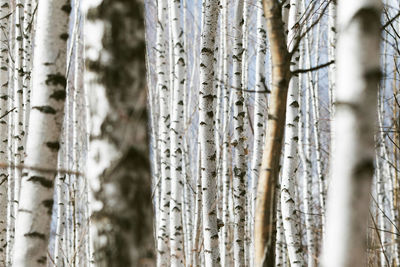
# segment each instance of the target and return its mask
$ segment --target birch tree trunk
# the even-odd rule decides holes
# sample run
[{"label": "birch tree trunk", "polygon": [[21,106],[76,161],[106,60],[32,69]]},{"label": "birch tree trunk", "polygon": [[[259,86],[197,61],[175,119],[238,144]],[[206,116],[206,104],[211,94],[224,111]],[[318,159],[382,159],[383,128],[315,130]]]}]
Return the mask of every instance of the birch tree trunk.
[{"label": "birch tree trunk", "polygon": [[155,265],[153,255],[154,251],[151,196],[150,162],[148,158],[147,121],[145,76],[145,51],[143,9],[141,1],[94,1],[83,2],[87,20],[85,27],[86,38],[86,85],[88,89],[90,112],[92,120],[87,174],[92,192],[91,240],[94,248],[94,263],[98,266],[128,266]]},{"label": "birch tree trunk", "polygon": [[[57,167],[57,155],[59,148],[59,138],[62,124],[66,81],[65,75],[66,57],[66,45],[68,37],[68,21],[71,8],[69,2],[64,0],[58,0],[50,2],[41,2],[38,8],[38,25],[36,33],[33,81],[32,109],[30,117],[31,121],[26,151],[27,152],[26,165],[33,168],[26,169],[22,178],[18,215],[16,222],[15,241],[13,266],[43,266],[46,262],[47,248],[50,230],[50,223],[53,204],[53,197],[54,171]],[[51,171],[40,171],[40,169],[46,169]]]},{"label": "birch tree trunk", "polygon": [[[7,195],[8,199],[7,214],[7,255],[6,260],[8,265],[12,265],[13,259],[13,251],[15,236],[15,225],[16,215],[15,210],[16,202],[15,189],[14,168],[12,167],[14,158],[13,154],[13,150],[14,142],[12,142],[13,138],[14,121],[14,117],[11,112],[8,116],[6,116],[8,124],[7,139],[7,151],[8,174],[8,186]],[[13,95],[14,91],[13,75],[14,73],[11,63],[13,60],[12,53],[15,40],[14,36],[15,34],[15,28],[11,22],[14,20],[15,13],[10,15],[9,20],[8,35],[9,33],[8,47],[8,51],[9,57],[7,62],[8,64],[8,79],[6,84],[3,84],[6,89],[7,93],[4,98],[5,100],[8,99],[8,110],[11,111],[15,107]]]},{"label": "birch tree trunk", "polygon": [[337,78],[336,111],[334,119],[335,143],[332,154],[331,181],[329,196],[328,200],[326,236],[323,249],[322,262],[323,266],[365,266],[366,236],[367,223],[369,214],[369,198],[372,179],[374,171],[374,140],[377,87],[381,76],[379,54],[381,24],[380,19],[382,5],[380,0],[345,1],[341,0],[338,3],[338,22],[340,35],[337,47]]},{"label": "birch tree trunk", "polygon": [[201,152],[201,171],[203,204],[202,208],[203,220],[204,248],[205,266],[220,266],[220,255],[219,251],[217,219],[216,202],[217,191],[216,184],[217,175],[216,170],[216,149],[214,140],[215,134],[215,108],[214,99],[216,95],[213,82],[214,78],[214,52],[217,26],[218,12],[218,1],[210,0],[203,0],[203,21],[201,39],[200,70],[199,112],[199,140]]},{"label": "birch tree trunk", "polygon": [[[311,136],[310,119],[311,115],[310,106],[310,90],[305,87],[305,108],[302,107],[302,91],[300,88],[299,103],[300,116],[299,123],[299,153],[303,168],[303,194],[304,202],[305,224],[306,232],[307,254],[307,266],[311,267],[315,266],[316,252],[316,245],[314,231],[315,222],[313,218],[313,204],[312,170],[311,151],[311,142],[310,138]],[[304,55],[304,50],[302,45],[301,50],[300,67],[302,67],[304,63],[302,55]],[[308,40],[306,35],[305,47],[308,45]],[[308,78],[305,86],[308,87]],[[302,123],[304,119],[304,126]]]},{"label": "birch tree trunk", "polygon": [[245,265],[244,249],[246,202],[246,192],[245,179],[247,179],[246,172],[247,168],[246,163],[245,147],[244,128],[244,120],[245,114],[244,107],[245,103],[242,91],[242,57],[244,50],[242,43],[243,35],[242,20],[243,22],[243,0],[237,0],[235,7],[235,15],[233,27],[234,33],[234,38],[233,53],[232,57],[233,61],[233,66],[232,87],[236,89],[233,95],[233,100],[234,104],[233,109],[233,132],[234,134],[232,142],[234,149],[233,176],[233,194],[234,216],[234,242],[233,246],[234,252],[234,266],[241,266]]},{"label": "birch tree trunk", "polygon": [[[319,74],[316,70],[314,78],[309,71],[309,83],[310,85],[308,89],[311,91],[311,97],[313,120],[313,127],[315,150],[315,155],[317,175],[317,179],[319,187],[319,197],[321,218],[322,240],[325,233],[325,204],[326,200],[325,191],[325,179],[323,169],[323,160],[321,154],[321,137],[320,124],[319,91]],[[316,30],[315,50],[311,55],[311,50],[309,46],[305,49],[308,50],[307,63],[307,68],[311,68],[311,56],[313,54],[315,58],[315,65],[317,66],[319,61],[319,57],[320,49],[319,45],[320,41],[320,24],[318,24]]]},{"label": "birch tree trunk", "polygon": [[[15,107],[16,108],[13,112],[14,126],[12,130],[13,134],[13,163],[17,166],[21,164],[24,152],[23,137],[24,132],[23,125],[23,116],[25,112],[23,105],[23,78],[24,74],[23,65],[23,45],[24,27],[23,23],[24,19],[24,7],[25,1],[23,0],[16,1],[16,6],[14,20],[14,24],[15,30],[13,54],[14,58],[14,77],[13,84],[14,82],[13,90],[14,88],[13,96]],[[18,202],[21,180],[21,169],[17,167],[18,168],[14,168],[14,173],[15,187],[14,192],[16,201],[15,202],[14,211],[16,215],[18,212]]]},{"label": "birch tree trunk", "polygon": [[157,59],[156,63],[157,75],[157,89],[159,93],[160,105],[160,120],[158,121],[159,127],[160,161],[161,159],[160,174],[160,180],[161,186],[159,212],[158,221],[157,252],[157,266],[167,266],[170,264],[169,239],[169,224],[168,220],[170,200],[170,159],[169,136],[170,115],[169,110],[169,88],[167,72],[167,47],[166,32],[165,30],[167,26],[167,0],[159,0],[158,5],[158,21],[156,31],[156,51]]},{"label": "birch tree trunk", "polygon": [[221,18],[222,38],[222,45],[224,53],[223,58],[223,71],[222,78],[223,90],[222,94],[223,102],[223,123],[222,158],[222,221],[224,225],[221,234],[221,266],[227,266],[229,259],[228,255],[229,239],[229,235],[228,231],[230,222],[229,215],[229,204],[230,176],[229,160],[230,158],[230,137],[229,133],[230,117],[230,104],[231,94],[229,78],[228,63],[228,56],[229,52],[228,43],[228,0],[222,0]]},{"label": "birch tree trunk", "polygon": [[183,172],[184,168],[183,161],[184,146],[183,142],[184,118],[184,96],[186,81],[185,77],[186,73],[185,68],[186,64],[183,37],[182,39],[183,32],[180,15],[181,6],[179,1],[170,1],[170,20],[172,33],[173,55],[173,95],[170,132],[171,170],[171,188],[170,215],[171,265],[176,266],[183,265],[183,236],[182,211],[182,207],[183,185],[184,181]]},{"label": "birch tree trunk", "polygon": [[[285,237],[288,249],[288,255],[291,266],[304,266],[304,261],[302,257],[301,240],[301,234],[299,230],[299,226],[300,218],[296,212],[295,195],[295,180],[297,176],[296,170],[297,168],[298,155],[297,151],[298,141],[299,102],[298,104],[299,85],[298,76],[293,76],[289,83],[287,104],[286,125],[285,134],[284,155],[282,172],[281,195],[281,199],[282,219]],[[287,40],[289,49],[292,50],[297,38],[298,30],[295,26],[300,8],[298,0],[291,0],[288,21],[288,36]],[[298,67],[299,52],[295,51],[293,59],[291,62],[291,69],[294,70]]]},{"label": "birch tree trunk", "polygon": [[[328,20],[329,26],[328,38],[329,43],[328,50],[328,57],[329,61],[335,60],[336,40],[336,31],[337,33],[336,24],[336,0],[333,0],[329,5],[329,22]],[[329,111],[331,115],[331,120],[334,113],[335,92],[336,80],[336,67],[334,63],[329,66],[329,80],[328,78],[329,84]]]},{"label": "birch tree trunk", "polygon": [[[202,203],[202,198],[201,177],[201,171],[199,167],[198,169],[198,173],[196,183],[196,194],[195,203],[196,201],[194,216],[195,214],[194,223],[194,229],[193,234],[194,234],[193,238],[194,242],[193,247],[194,252],[193,259],[193,266],[198,266],[200,263],[200,246],[199,241],[200,243],[201,225]],[[199,148],[197,154],[198,158],[201,162],[201,152]]]},{"label": "birch tree trunk", "polygon": [[[30,102],[31,84],[32,62],[32,41],[36,26],[35,22],[36,22],[34,15],[35,9],[37,6],[37,2],[33,0],[25,0],[23,24],[24,28],[23,29],[24,32],[23,37],[23,60],[22,64],[24,77],[23,75],[23,105],[24,109],[23,120],[23,130],[25,133],[22,143],[26,147],[26,135],[28,128],[29,117],[30,111]],[[24,160],[24,158],[21,159]]]},{"label": "birch tree trunk", "polygon": [[[6,16],[10,13],[10,6],[8,0],[0,0],[0,17],[3,18],[0,22],[0,100],[0,114],[3,116],[8,111],[8,94],[7,90],[9,62],[8,57],[8,29],[9,25],[8,24],[9,20]],[[0,168],[0,242],[0,266],[6,266],[7,248],[7,232],[11,229],[7,229],[9,216],[7,216],[8,210],[8,186],[9,180],[7,168]],[[0,134],[1,138],[0,147],[0,163],[7,163],[7,154],[8,142],[7,138],[8,132],[8,119],[7,118],[1,118],[0,125]]]}]

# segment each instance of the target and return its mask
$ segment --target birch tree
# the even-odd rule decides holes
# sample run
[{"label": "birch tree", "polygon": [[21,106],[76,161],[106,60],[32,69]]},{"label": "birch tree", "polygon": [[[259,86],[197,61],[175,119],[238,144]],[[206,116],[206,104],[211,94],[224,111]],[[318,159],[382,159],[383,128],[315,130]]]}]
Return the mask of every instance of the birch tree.
[{"label": "birch tree", "polygon": [[324,243],[322,260],[323,266],[364,266],[366,244],[365,239],[369,208],[369,201],[372,178],[374,171],[374,135],[377,88],[381,76],[379,55],[380,35],[381,28],[380,19],[382,4],[377,0],[365,0],[361,1],[338,1],[338,27],[340,34],[337,46],[337,81],[336,108],[334,122],[335,147],[332,153],[331,182],[328,200],[326,238]]},{"label": "birch tree", "polygon": [[[68,37],[68,21],[71,8],[69,2],[64,0],[59,0],[50,2],[41,2],[38,8],[38,25],[36,33],[33,83],[32,108],[30,116],[31,121],[26,151],[27,155],[25,165],[32,167],[25,170],[21,182],[21,188],[15,234],[14,257],[13,266],[43,266],[46,262],[47,248],[50,229],[50,224],[53,202],[54,171],[57,167],[57,154],[60,146],[59,139],[63,114],[66,80],[65,76],[66,66],[66,45]],[[56,22],[60,19],[62,23]]]},{"label": "birch tree", "polygon": [[[0,22],[0,112],[2,115],[0,126],[0,134],[1,138],[0,149],[0,162],[5,163],[7,162],[7,152],[8,142],[7,138],[8,132],[7,118],[2,117],[5,115],[8,109],[8,94],[7,90],[9,62],[8,57],[8,47],[7,43],[9,22],[8,16],[10,9],[9,1],[3,0],[0,3],[0,17],[3,18]],[[0,247],[2,248],[0,251],[0,265],[6,266],[7,249],[6,247],[8,242],[7,233],[10,229],[8,229],[8,220],[9,216],[7,216],[8,198],[8,183],[9,185],[7,168],[0,168],[0,217],[2,218],[0,221]]]},{"label": "birch tree", "polygon": [[199,141],[201,152],[201,166],[202,192],[202,207],[204,243],[205,266],[220,266],[220,255],[219,251],[216,204],[216,194],[217,196],[216,181],[217,176],[216,169],[216,149],[214,140],[215,132],[215,108],[214,99],[216,95],[213,82],[214,78],[214,51],[216,35],[218,14],[218,8],[219,2],[211,0],[203,0],[203,12],[201,41],[200,64],[200,79],[199,102]]},{"label": "birch tree", "polygon": [[234,216],[234,242],[233,246],[234,252],[234,262],[235,266],[244,266],[244,248],[245,228],[246,192],[245,179],[247,179],[246,171],[247,171],[245,151],[246,147],[244,135],[244,121],[245,113],[244,108],[245,102],[241,89],[243,85],[242,82],[242,57],[244,50],[242,42],[243,34],[242,24],[243,18],[243,9],[244,1],[240,0],[236,2],[234,24],[234,38],[233,53],[232,57],[233,61],[233,66],[232,87],[236,89],[233,95],[233,100],[234,104],[233,109],[233,130],[234,134],[232,142],[235,153],[234,155],[233,170],[233,194]]},{"label": "birch tree", "polygon": [[221,3],[222,7],[221,12],[221,36],[222,40],[221,45],[223,49],[223,62],[222,79],[223,89],[222,93],[223,103],[223,122],[222,153],[222,168],[221,172],[222,178],[222,220],[224,227],[222,228],[220,244],[221,242],[221,266],[226,266],[229,261],[228,249],[229,245],[229,225],[230,221],[229,214],[229,202],[230,180],[230,170],[229,166],[230,152],[230,134],[229,130],[230,120],[230,107],[231,91],[229,87],[228,56],[229,58],[228,37],[228,0],[223,0]]},{"label": "birch tree", "polygon": [[145,54],[143,8],[141,1],[84,1],[87,21],[85,30],[86,34],[86,84],[90,98],[91,134],[87,172],[92,192],[91,229],[94,254],[93,262],[100,266],[138,266],[144,264],[154,264],[153,253],[154,246],[152,238],[152,221],[150,167],[148,156],[146,95],[145,84]]},{"label": "birch tree", "polygon": [[184,99],[184,94],[186,81],[185,76],[185,57],[184,45],[182,35],[184,34],[180,17],[181,6],[179,1],[170,1],[170,21],[172,33],[173,59],[174,68],[173,71],[173,89],[171,123],[170,129],[171,159],[171,189],[170,212],[171,265],[175,266],[183,264],[183,235],[182,212],[182,202],[184,179],[183,175],[184,171],[183,158],[184,149],[183,145]]},{"label": "birch tree", "polygon": [[169,226],[168,219],[170,200],[170,160],[169,135],[170,116],[169,109],[169,87],[167,73],[167,48],[166,44],[167,12],[167,1],[161,0],[158,3],[158,18],[156,31],[156,50],[157,60],[156,64],[157,74],[157,90],[159,91],[160,107],[160,116],[161,118],[158,123],[159,131],[160,155],[161,166],[160,177],[160,196],[159,217],[157,236],[157,262],[158,266],[168,266],[170,258],[169,257]]},{"label": "birch tree", "polygon": [[[295,200],[295,179],[297,175],[296,171],[297,161],[298,126],[299,116],[299,105],[298,101],[299,85],[298,77],[293,76],[289,83],[287,104],[286,127],[285,132],[284,155],[282,172],[281,199],[282,219],[288,250],[289,259],[291,266],[304,266],[304,261],[302,257],[301,240],[301,236],[298,223],[300,219],[296,211]],[[288,21],[288,36],[287,41],[289,50],[293,49],[295,43],[298,30],[295,26],[300,8],[298,0],[291,0]],[[298,51],[293,51],[295,52],[291,62],[291,70],[298,68],[298,63],[299,55]]]}]

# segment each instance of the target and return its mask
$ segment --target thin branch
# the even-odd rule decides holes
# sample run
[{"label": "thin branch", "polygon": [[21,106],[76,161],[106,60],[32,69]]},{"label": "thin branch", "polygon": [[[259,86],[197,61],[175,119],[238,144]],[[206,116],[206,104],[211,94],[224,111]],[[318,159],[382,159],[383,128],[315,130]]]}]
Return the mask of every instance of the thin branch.
[{"label": "thin branch", "polygon": [[326,63],[315,66],[310,68],[304,69],[298,69],[291,72],[293,76],[294,75],[301,73],[304,73],[312,71],[318,70],[322,68],[324,68],[336,62],[334,61],[336,60],[332,60]]},{"label": "thin branch", "polygon": [[381,208],[372,194],[370,192],[370,196],[371,198],[374,202],[376,206],[380,211],[387,219],[394,228],[396,229],[397,233],[399,233],[400,232],[397,226],[386,214]]},{"label": "thin branch", "polygon": [[[237,87],[231,86],[229,86],[230,89],[239,90],[243,92],[256,93],[266,93],[268,94],[272,92],[270,91],[265,83],[265,79],[264,78],[263,84],[264,90],[250,90]],[[225,86],[227,86],[224,81],[217,79],[214,80],[218,82],[219,82]]]},{"label": "thin branch", "polygon": [[0,18],[0,20],[6,19],[7,18],[11,16],[12,14],[12,12]]},{"label": "thin branch", "polygon": [[33,21],[34,23],[34,18],[38,8],[38,4],[36,4],[36,5],[31,16],[31,20],[25,29],[24,34],[25,35],[27,35],[28,31],[30,33],[32,29]]},{"label": "thin branch", "polygon": [[382,30],[384,29],[391,24],[392,24],[392,22],[398,18],[399,16],[400,18],[400,11],[399,13],[389,20],[382,26]]},{"label": "thin branch", "polygon": [[4,114],[1,116],[0,115],[0,119],[2,119],[10,113],[16,109],[16,107],[12,108],[12,109],[8,111]]},{"label": "thin branch", "polygon": [[297,38],[292,50],[290,52],[289,50],[290,59],[294,53],[298,48],[302,39],[306,36],[306,35],[314,26],[318,24],[324,15],[329,5],[332,0],[329,0],[328,2],[323,8],[321,12],[319,17],[303,32]]},{"label": "thin branch", "polygon": [[378,230],[378,231],[387,233],[392,234],[398,236],[400,236],[400,234],[387,230],[378,228],[375,228],[370,226],[367,228]]},{"label": "thin branch", "polygon": [[370,210],[369,211],[370,215],[373,223],[374,224],[374,228],[376,232],[381,248],[383,253],[385,257],[386,263],[387,261],[388,266],[390,266],[390,263],[385,251],[381,238],[379,231],[377,230],[377,226],[372,214]]}]

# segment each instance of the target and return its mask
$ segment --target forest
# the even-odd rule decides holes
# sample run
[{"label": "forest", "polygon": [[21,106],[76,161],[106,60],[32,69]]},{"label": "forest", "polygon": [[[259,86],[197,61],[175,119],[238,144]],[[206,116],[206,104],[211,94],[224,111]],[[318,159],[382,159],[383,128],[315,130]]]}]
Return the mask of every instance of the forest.
[{"label": "forest", "polygon": [[0,267],[156,267],[172,266],[341,267],[395,267],[400,265],[400,0],[0,0]]}]

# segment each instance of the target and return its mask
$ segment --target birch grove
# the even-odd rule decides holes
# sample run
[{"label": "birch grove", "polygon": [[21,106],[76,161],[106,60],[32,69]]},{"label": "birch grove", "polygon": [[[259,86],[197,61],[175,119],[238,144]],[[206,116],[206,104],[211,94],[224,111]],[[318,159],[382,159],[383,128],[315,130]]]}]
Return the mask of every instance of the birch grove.
[{"label": "birch grove", "polygon": [[0,0],[0,266],[48,267],[83,266],[309,266],[400,266],[400,98],[399,69],[400,59],[400,0],[159,0],[155,1],[129,0]]}]

